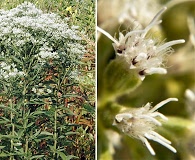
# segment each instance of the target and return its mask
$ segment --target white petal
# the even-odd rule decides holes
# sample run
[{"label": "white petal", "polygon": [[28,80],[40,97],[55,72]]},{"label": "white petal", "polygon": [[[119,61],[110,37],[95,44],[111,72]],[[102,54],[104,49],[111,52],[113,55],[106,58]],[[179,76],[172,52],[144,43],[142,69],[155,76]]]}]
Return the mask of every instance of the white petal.
[{"label": "white petal", "polygon": [[157,117],[158,116],[162,118],[164,120],[168,120],[168,118],[162,114],[158,112],[155,112],[151,113],[152,118],[153,117]]},{"label": "white petal", "polygon": [[157,142],[164,146],[170,150],[175,153],[177,152],[176,149],[167,143],[165,142],[161,139],[155,136],[147,134],[148,133],[145,133],[145,137],[149,139]]},{"label": "white petal", "polygon": [[120,122],[124,119],[130,119],[134,116],[132,114],[128,113],[120,113],[122,114],[117,114],[115,117],[115,119],[119,122]]},{"label": "white petal", "polygon": [[155,155],[155,153],[153,149],[147,139],[142,136],[139,136],[140,140],[144,143],[152,155]]},{"label": "white petal", "polygon": [[123,40],[122,42],[121,40],[121,43],[125,43],[128,38],[134,34],[138,34],[141,33],[139,34],[146,32],[143,30],[133,30],[135,31],[128,32],[125,36]]},{"label": "white petal", "polygon": [[152,117],[148,115],[139,115],[139,118],[143,118],[151,121],[152,122],[153,122],[158,125],[161,126],[162,125],[159,121]]},{"label": "white petal", "polygon": [[176,98],[169,98],[159,103],[150,110],[149,112],[153,112],[164,105],[165,104],[171,101],[178,101],[178,99]]},{"label": "white petal", "polygon": [[112,37],[109,33],[97,26],[97,30],[106,36],[111,40],[118,46],[120,45],[118,41]]},{"label": "white petal", "polygon": [[148,57],[146,53],[140,52],[142,53],[139,53],[137,57],[135,59],[136,62],[147,59],[147,57]]},{"label": "white petal", "polygon": [[157,68],[151,68],[144,70],[145,73],[149,75],[157,73],[158,74],[166,74],[167,72],[167,70],[163,68],[159,68],[161,67]]},{"label": "white petal", "polygon": [[157,137],[165,142],[169,144],[171,144],[171,141],[168,140],[156,132],[154,131],[150,131],[151,134]]},{"label": "white petal", "polygon": [[168,42],[159,47],[158,47],[156,51],[157,51],[157,53],[163,50],[168,48],[168,47],[178,44],[183,43],[186,41],[182,39],[180,40],[176,40]]},{"label": "white petal", "polygon": [[157,20],[167,8],[165,7],[163,8],[162,8],[152,20],[149,24],[144,30],[145,30],[145,33],[141,36],[144,38],[148,31],[155,25],[157,25],[161,23],[163,21],[161,20],[157,21]]}]

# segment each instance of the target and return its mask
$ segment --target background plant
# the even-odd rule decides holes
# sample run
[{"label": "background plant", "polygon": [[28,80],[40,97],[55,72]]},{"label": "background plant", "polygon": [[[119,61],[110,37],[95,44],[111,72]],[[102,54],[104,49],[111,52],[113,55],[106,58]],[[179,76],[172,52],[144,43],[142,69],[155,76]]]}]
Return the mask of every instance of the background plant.
[{"label": "background plant", "polygon": [[[94,19],[92,15],[94,15],[94,1],[81,1],[86,4],[85,9],[86,19],[79,19],[81,10],[75,1],[66,3],[60,2],[40,1],[35,3],[37,7],[30,3],[25,2],[22,5],[16,6],[24,1],[1,1],[1,6],[8,9],[18,6],[12,10],[1,10],[1,69],[1,155],[2,159],[69,159],[82,157],[88,159],[94,159],[94,67]],[[63,9],[72,6],[79,14],[72,15],[67,12],[62,13]],[[83,145],[84,142],[78,141],[78,135],[83,136],[88,139],[89,146]],[[83,79],[79,84],[75,77],[76,76]],[[87,30],[82,29],[86,25],[91,29]],[[57,12],[59,15],[52,13],[45,12]],[[73,26],[75,24],[81,27]],[[44,11],[36,8],[39,7]],[[82,143],[83,147],[80,147]]]}]

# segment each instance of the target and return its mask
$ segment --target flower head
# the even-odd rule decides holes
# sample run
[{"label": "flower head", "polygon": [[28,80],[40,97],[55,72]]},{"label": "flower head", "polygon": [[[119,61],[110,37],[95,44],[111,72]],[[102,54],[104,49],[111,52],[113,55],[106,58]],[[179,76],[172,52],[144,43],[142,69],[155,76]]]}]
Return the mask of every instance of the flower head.
[{"label": "flower head", "polygon": [[130,110],[132,111],[127,111],[117,114],[113,123],[113,125],[117,126],[121,131],[131,137],[141,140],[146,146],[152,155],[156,155],[153,149],[149,143],[147,139],[155,141],[161,144],[169,149],[175,153],[176,153],[176,149],[171,146],[171,142],[160,135],[158,133],[154,131],[157,126],[162,126],[161,122],[156,119],[156,117],[160,117],[164,120],[168,120],[169,119],[162,114],[156,111],[159,108],[165,104],[171,101],[178,101],[178,99],[176,98],[169,98],[165,100],[156,105],[157,106],[152,107],[150,103],[147,103],[144,107],[135,109]]},{"label": "flower head", "polygon": [[163,66],[163,65],[165,54],[171,52],[171,46],[177,44],[186,42],[183,40],[176,40],[165,43],[160,45],[160,43],[149,37],[148,39],[146,36],[148,32],[152,28],[156,25],[160,24],[163,21],[158,19],[162,13],[166,10],[165,6],[161,11],[160,10],[145,29],[141,30],[136,30],[129,32],[125,35],[123,35],[120,31],[119,36],[119,40],[114,39],[110,34],[98,27],[98,30],[101,32],[113,41],[113,46],[115,50],[117,56],[121,57],[125,57],[124,58],[129,65],[130,70],[131,69],[137,69],[140,76],[141,76],[142,80],[145,78],[145,75],[153,74],[155,73],[162,74],[166,74],[167,70],[161,66]]}]

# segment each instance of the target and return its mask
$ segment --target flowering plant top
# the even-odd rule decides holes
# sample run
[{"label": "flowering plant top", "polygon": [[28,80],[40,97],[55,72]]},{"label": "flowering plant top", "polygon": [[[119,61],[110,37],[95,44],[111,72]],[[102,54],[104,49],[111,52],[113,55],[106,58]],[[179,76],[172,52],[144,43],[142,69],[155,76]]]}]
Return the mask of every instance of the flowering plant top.
[{"label": "flowering plant top", "polygon": [[[43,65],[49,62],[59,61],[64,64],[64,67],[69,67],[70,65],[77,64],[77,62],[83,55],[85,51],[85,46],[83,45],[83,41],[78,30],[79,26],[69,26],[69,19],[67,18],[63,19],[58,15],[54,13],[45,13],[41,10],[35,7],[35,5],[29,2],[25,2],[10,10],[0,10],[0,47],[1,49],[0,56],[4,59],[4,63],[8,66],[12,66],[12,71],[5,70],[5,66],[0,65],[1,73],[5,75],[1,77],[7,78],[11,76],[9,75],[25,75],[25,74],[19,62],[16,66],[15,62],[16,58],[19,61],[26,61],[24,57],[27,57],[35,64],[34,62],[38,62],[39,64]],[[9,76],[6,76],[7,73]],[[15,57],[13,60],[13,56]]]}]

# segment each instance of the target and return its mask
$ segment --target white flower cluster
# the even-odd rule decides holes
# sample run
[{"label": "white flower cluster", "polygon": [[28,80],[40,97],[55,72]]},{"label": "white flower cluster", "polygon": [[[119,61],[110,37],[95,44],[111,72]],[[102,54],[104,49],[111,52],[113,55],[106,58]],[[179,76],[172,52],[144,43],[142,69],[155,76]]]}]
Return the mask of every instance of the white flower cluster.
[{"label": "white flower cluster", "polygon": [[17,6],[17,7],[7,11],[5,10],[0,10],[0,40],[5,47],[19,47],[21,48],[25,45],[31,44],[35,49],[36,53],[33,54],[38,57],[44,61],[45,58],[59,58],[58,53],[59,48],[60,50],[60,54],[68,55],[73,57],[73,59],[80,58],[85,51],[84,46],[79,42],[83,39],[77,34],[79,34],[77,26],[68,27],[68,19],[63,19],[56,14],[52,13],[44,13],[39,9],[36,8],[35,5],[29,2],[25,2]]},{"label": "white flower cluster", "polygon": [[45,63],[47,59],[59,59],[60,58],[57,52],[52,52],[53,49],[50,47],[49,49],[48,45],[44,44],[43,47],[42,46],[39,50],[41,51],[37,54],[39,55],[35,55],[38,57],[38,61],[44,63]]},{"label": "white flower cluster", "polygon": [[32,88],[32,91],[39,96],[42,95],[46,95],[52,93],[52,92],[53,91],[45,86],[44,87],[42,83],[41,83],[37,86]]},{"label": "white flower cluster", "polygon": [[165,57],[167,53],[171,52],[171,46],[177,44],[186,42],[183,40],[179,40],[171,41],[161,45],[155,40],[151,38],[147,38],[146,36],[149,30],[154,26],[159,24],[163,21],[158,19],[162,13],[166,10],[166,7],[157,13],[157,14],[145,29],[141,30],[136,30],[129,32],[125,35],[123,35],[120,31],[119,36],[119,40],[114,39],[112,36],[105,31],[100,28],[97,29],[113,41],[113,46],[118,57],[123,57],[129,65],[130,70],[131,69],[137,69],[140,76],[142,80],[145,78],[145,75],[156,74],[154,73],[162,74],[166,74],[167,70],[163,67],[164,57]]},{"label": "white flower cluster", "polygon": [[156,119],[156,117],[160,117],[164,120],[168,120],[169,119],[162,114],[156,111],[159,108],[165,104],[171,101],[178,101],[178,99],[176,98],[170,98],[163,101],[156,105],[157,106],[152,107],[150,103],[147,103],[144,107],[125,111],[116,115],[114,120],[113,125],[117,126],[120,130],[129,136],[136,138],[142,141],[146,146],[152,155],[156,155],[153,149],[149,143],[147,139],[155,141],[161,144],[169,149],[175,153],[176,153],[176,149],[171,146],[171,142],[160,135],[156,132],[154,131],[157,126],[162,126],[161,122]]},{"label": "white flower cluster", "polygon": [[1,62],[0,65],[0,78],[6,79],[9,78],[13,77],[13,78],[17,76],[24,76],[25,74],[24,72],[20,71],[18,71],[18,70],[15,65],[16,64],[13,64],[9,65],[4,62]]}]

